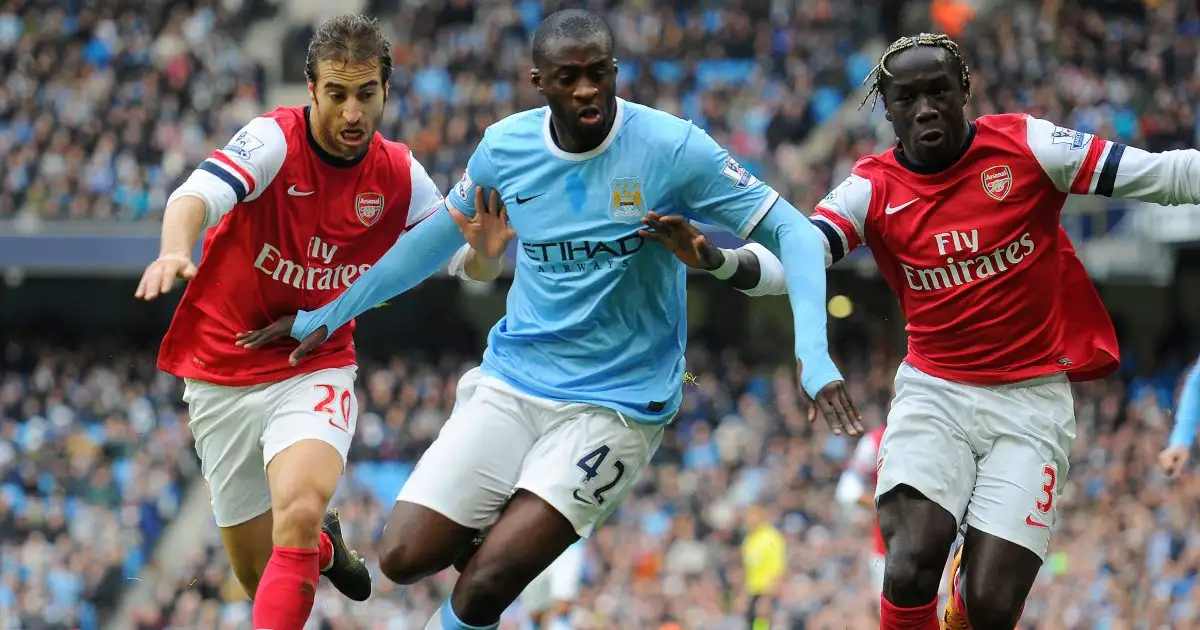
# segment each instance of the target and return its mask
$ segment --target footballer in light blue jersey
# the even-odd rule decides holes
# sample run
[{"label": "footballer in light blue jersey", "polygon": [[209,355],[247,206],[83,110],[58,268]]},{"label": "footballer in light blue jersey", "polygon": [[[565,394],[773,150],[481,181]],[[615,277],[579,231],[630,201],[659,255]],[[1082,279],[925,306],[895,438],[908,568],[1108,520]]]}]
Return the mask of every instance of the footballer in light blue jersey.
[{"label": "footballer in light blue jersey", "polygon": [[718,226],[762,244],[780,260],[795,320],[795,345],[803,389],[817,400],[834,431],[858,432],[858,419],[826,345],[824,242],[801,213],[741,167],[701,129],[672,115],[617,98],[612,33],[598,15],[571,9],[549,15],[534,33],[532,83],[548,106],[514,115],[490,126],[469,162],[464,177],[447,196],[447,208],[422,221],[341,295],[324,307],[284,319],[239,341],[255,348],[286,328],[300,342],[294,361],[357,315],[429,278],[466,245],[464,267],[502,253],[493,240],[480,237],[505,217],[519,243],[519,256],[505,316],[492,329],[481,366],[460,378],[455,409],[402,488],[380,543],[380,569],[391,580],[406,584],[455,564],[462,572],[453,593],[425,630],[491,630],[525,587],[579,537],[585,537],[615,509],[652,456],[681,399],[686,338],[686,266],[650,237],[652,216],[684,216]]},{"label": "footballer in light blue jersey", "polygon": [[[686,268],[666,249],[653,246],[638,233],[648,212],[693,215],[747,237],[779,199],[777,193],[744,170],[702,130],[672,115],[618,98],[613,127],[601,144],[584,153],[567,153],[552,140],[548,107],[513,115],[490,127],[468,164],[465,176],[448,195],[448,203],[464,213],[474,213],[474,186],[498,190],[519,241],[514,281],[508,295],[506,315],[491,329],[482,369],[531,394],[555,400],[590,402],[613,409],[640,423],[664,423],[673,416],[681,400],[686,339]],[[819,334],[823,317],[814,317],[806,324],[806,335]]]}]

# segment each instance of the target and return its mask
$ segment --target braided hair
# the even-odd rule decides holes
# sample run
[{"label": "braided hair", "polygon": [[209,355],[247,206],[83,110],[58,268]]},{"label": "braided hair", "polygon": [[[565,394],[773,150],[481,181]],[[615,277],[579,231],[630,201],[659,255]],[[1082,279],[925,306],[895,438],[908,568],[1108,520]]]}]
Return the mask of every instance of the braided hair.
[{"label": "braided hair", "polygon": [[968,67],[963,58],[958,44],[944,34],[921,33],[915,36],[900,38],[891,44],[883,53],[878,63],[864,80],[864,84],[873,80],[867,93],[860,104],[860,109],[873,97],[871,104],[873,110],[883,91],[882,83],[885,77],[892,77],[891,73],[886,69],[886,62],[891,56],[903,50],[920,46],[932,46],[940,48],[946,51],[957,65],[960,71],[959,82],[965,96],[969,98],[970,94],[970,77]]}]

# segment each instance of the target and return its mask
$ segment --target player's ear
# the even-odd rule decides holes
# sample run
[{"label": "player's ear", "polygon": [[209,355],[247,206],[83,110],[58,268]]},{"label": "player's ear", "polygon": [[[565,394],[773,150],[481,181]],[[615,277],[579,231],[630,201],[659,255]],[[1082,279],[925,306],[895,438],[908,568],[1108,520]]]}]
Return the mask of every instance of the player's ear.
[{"label": "player's ear", "polygon": [[542,78],[540,72],[537,68],[532,68],[529,75],[531,84],[539,94],[543,93]]}]

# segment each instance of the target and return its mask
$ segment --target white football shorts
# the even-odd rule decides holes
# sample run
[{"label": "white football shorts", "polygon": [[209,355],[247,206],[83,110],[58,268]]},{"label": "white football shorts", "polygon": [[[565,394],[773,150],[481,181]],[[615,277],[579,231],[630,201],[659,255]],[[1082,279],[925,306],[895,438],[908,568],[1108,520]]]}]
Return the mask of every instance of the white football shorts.
[{"label": "white football shorts", "polygon": [[209,488],[216,524],[220,527],[230,527],[253,519],[271,509],[266,470],[267,464],[279,453],[299,441],[313,439],[330,444],[341,454],[344,464],[357,424],[358,406],[354,390],[356,366],[320,370],[273,383],[241,387],[231,387],[185,378],[184,402],[188,404],[192,431],[203,477]]},{"label": "white football shorts", "polygon": [[627,420],[613,410],[590,404],[553,401],[525,394],[475,368],[464,374],[458,384],[455,408],[432,445],[425,451],[396,499],[427,507],[464,526],[482,530],[494,523],[514,492],[521,488],[540,497],[567,518],[581,537],[588,537],[593,529],[607,518],[629,491],[659,445],[664,427],[643,425]]},{"label": "white football shorts", "polygon": [[1068,456],[1076,434],[1073,398],[1066,374],[1058,374],[1007,385],[977,386],[953,382],[924,373],[903,362],[895,379],[896,394],[879,450],[876,500],[898,485],[909,485],[950,512],[958,522],[1026,548],[1043,558],[1047,552],[1061,489],[1069,470]]},{"label": "white football shorts", "polygon": [[574,602],[579,596],[586,557],[586,545],[581,541],[568,548],[544,571],[528,585],[521,595],[522,606],[529,614],[534,615],[549,611],[556,602]]}]

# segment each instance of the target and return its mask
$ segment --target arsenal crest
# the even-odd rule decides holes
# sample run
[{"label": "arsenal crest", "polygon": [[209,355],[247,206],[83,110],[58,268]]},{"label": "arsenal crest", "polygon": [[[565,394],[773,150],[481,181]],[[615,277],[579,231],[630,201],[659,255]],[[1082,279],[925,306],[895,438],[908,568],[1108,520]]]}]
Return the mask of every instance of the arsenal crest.
[{"label": "arsenal crest", "polygon": [[356,197],[356,213],[361,222],[368,227],[374,225],[380,217],[384,208],[384,198],[382,194],[371,192],[361,193]]},{"label": "arsenal crest", "polygon": [[982,185],[984,190],[989,196],[997,201],[1003,201],[1012,190],[1013,183],[1013,179],[1011,171],[1008,166],[993,166],[982,171],[981,175]]}]

